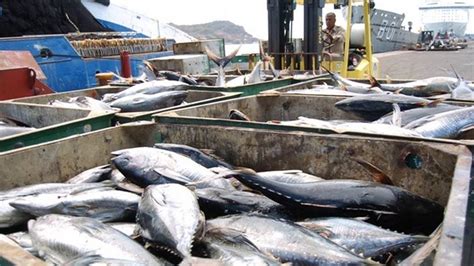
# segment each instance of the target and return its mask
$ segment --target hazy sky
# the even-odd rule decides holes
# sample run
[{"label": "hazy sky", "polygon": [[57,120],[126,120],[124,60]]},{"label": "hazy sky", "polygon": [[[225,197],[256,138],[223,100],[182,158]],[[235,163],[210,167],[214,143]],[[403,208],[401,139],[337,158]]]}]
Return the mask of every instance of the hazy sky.
[{"label": "hazy sky", "polygon": [[[167,1],[157,0],[113,0],[112,2],[128,6],[133,9],[151,16],[155,17],[163,22],[172,22],[176,24],[196,24],[209,22],[217,20],[228,20],[236,24],[243,26],[247,32],[260,39],[268,39],[268,33],[267,24],[268,18],[266,5],[268,0],[171,0]],[[382,9],[399,13],[405,13],[404,26],[409,20],[414,23],[413,30],[416,31],[421,27],[418,5],[424,1],[420,0],[375,0],[376,8]],[[295,12],[294,30],[293,37],[302,37],[303,33],[303,9],[300,5]],[[467,32],[474,32],[474,12],[471,11],[471,19]],[[332,5],[327,5],[323,11],[324,13],[332,11]],[[338,20],[337,24],[346,27],[342,17]],[[466,0],[466,2],[470,1],[474,2],[474,0]]]}]

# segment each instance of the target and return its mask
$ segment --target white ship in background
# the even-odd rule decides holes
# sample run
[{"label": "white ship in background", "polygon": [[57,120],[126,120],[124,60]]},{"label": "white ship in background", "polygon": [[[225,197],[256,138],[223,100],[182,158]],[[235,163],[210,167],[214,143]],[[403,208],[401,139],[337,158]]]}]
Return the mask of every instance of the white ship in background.
[{"label": "white ship in background", "polygon": [[425,30],[434,32],[434,34],[441,34],[452,33],[456,36],[462,37],[465,33],[469,20],[469,12],[474,6],[470,1],[464,0],[427,0],[419,8],[421,15],[421,20]]}]

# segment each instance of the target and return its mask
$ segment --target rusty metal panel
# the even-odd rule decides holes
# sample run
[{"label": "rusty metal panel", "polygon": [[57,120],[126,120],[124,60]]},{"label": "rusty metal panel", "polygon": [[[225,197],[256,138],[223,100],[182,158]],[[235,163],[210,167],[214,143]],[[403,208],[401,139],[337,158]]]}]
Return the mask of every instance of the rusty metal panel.
[{"label": "rusty metal panel", "polygon": [[47,78],[40,67],[35,60],[29,51],[0,51],[0,70],[6,70],[14,68],[22,68],[27,67],[31,68],[35,70],[37,79],[42,80],[46,80]]}]

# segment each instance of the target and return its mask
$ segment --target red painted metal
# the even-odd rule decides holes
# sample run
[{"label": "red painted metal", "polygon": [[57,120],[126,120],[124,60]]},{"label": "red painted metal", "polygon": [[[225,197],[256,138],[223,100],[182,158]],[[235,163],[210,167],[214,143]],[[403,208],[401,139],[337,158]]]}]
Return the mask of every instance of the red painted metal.
[{"label": "red painted metal", "polygon": [[37,63],[29,51],[0,51],[0,100],[5,100],[37,95],[53,93],[55,92],[42,81],[46,80],[46,77]]},{"label": "red painted metal", "polygon": [[36,74],[36,78],[42,80],[46,80],[46,77],[37,63],[34,58],[29,51],[0,51],[0,70],[4,70],[11,69],[27,67],[34,69]]},{"label": "red painted metal", "polygon": [[127,51],[123,51],[120,53],[121,67],[121,76],[125,78],[130,78],[132,75],[131,70],[130,57],[128,52]]},{"label": "red painted metal", "polygon": [[0,70],[0,100],[6,100],[36,95],[53,93],[54,91],[40,81],[36,79],[36,72],[33,68],[24,67],[22,68],[18,68],[6,69]]}]

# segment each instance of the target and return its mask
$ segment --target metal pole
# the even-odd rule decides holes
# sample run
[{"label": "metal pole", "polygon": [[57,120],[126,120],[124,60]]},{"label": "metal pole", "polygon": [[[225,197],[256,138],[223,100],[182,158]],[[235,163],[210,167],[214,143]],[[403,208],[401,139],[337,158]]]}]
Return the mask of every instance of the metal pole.
[{"label": "metal pole", "polygon": [[[281,0],[267,0],[268,20],[268,51],[270,55],[277,53],[283,52],[284,43],[282,42],[283,36],[283,22],[282,18],[281,11],[282,6],[280,5]],[[274,66],[278,69],[282,69],[281,61],[281,57],[279,55],[274,57]]]},{"label": "metal pole", "polygon": [[343,57],[343,63],[341,69],[341,74],[344,78],[348,76],[347,72],[349,57],[350,39],[351,35],[352,15],[352,0],[349,0],[348,3],[347,14],[346,18],[347,18],[346,30],[345,35],[344,52]]},{"label": "metal pole", "polygon": [[[318,70],[320,66],[320,59],[322,44],[321,38],[322,16],[322,9],[325,4],[325,0],[305,0],[304,5],[304,53],[317,53],[316,65],[315,66]],[[312,61],[312,55],[308,54],[304,56],[304,64],[307,68],[313,66]]]},{"label": "metal pole", "polygon": [[369,63],[369,75],[373,75],[373,71],[372,52],[371,32],[370,17],[370,0],[364,0],[364,18],[365,30],[364,35],[366,52],[366,56]]}]

